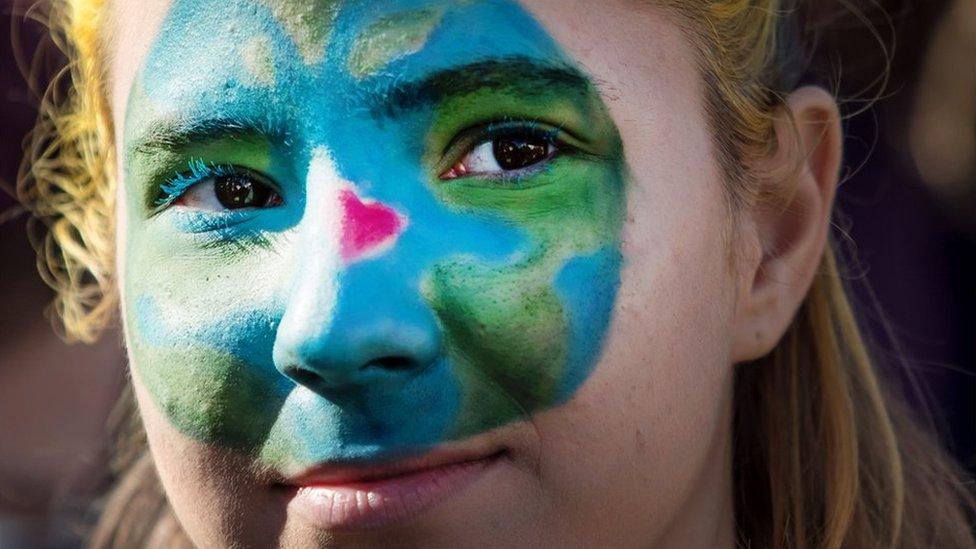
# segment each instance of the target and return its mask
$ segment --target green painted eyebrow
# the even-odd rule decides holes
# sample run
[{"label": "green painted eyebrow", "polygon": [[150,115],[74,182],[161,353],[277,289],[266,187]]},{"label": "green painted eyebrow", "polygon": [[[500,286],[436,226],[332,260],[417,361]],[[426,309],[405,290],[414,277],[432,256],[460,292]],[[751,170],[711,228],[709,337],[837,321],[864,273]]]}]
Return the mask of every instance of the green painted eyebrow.
[{"label": "green painted eyebrow", "polygon": [[562,93],[586,96],[594,91],[590,79],[578,70],[568,65],[546,63],[527,57],[508,57],[481,61],[436,72],[417,81],[399,83],[374,97],[371,111],[376,115],[394,117],[405,111],[432,106],[450,98],[464,96],[480,91],[507,91],[517,95],[536,97],[556,93]]}]

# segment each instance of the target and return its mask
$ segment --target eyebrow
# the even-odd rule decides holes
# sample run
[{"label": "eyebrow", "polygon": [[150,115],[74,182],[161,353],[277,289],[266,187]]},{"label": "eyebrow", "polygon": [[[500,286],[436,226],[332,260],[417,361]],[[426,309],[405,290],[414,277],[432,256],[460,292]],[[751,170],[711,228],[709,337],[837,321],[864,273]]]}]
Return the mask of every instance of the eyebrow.
[{"label": "eyebrow", "polygon": [[145,154],[178,151],[194,144],[226,140],[245,139],[257,137],[285,137],[282,132],[274,129],[267,125],[239,119],[212,118],[208,119],[182,119],[153,122],[141,132],[140,137],[127,147],[129,151]]},{"label": "eyebrow", "polygon": [[[480,61],[434,72],[416,81],[397,82],[372,94],[367,107],[374,116],[392,118],[404,112],[432,106],[452,97],[461,97],[480,91],[509,91],[522,96],[541,96],[555,91],[582,96],[592,93],[593,87],[589,78],[575,68],[561,63],[546,63],[522,55]],[[151,154],[178,151],[195,144],[217,141],[261,137],[287,142],[287,135],[270,124],[238,119],[224,118],[199,119],[189,117],[151,122],[126,149],[131,153]]]},{"label": "eyebrow", "polygon": [[461,97],[480,91],[497,91],[510,90],[522,96],[539,96],[557,91],[584,96],[592,92],[593,88],[590,79],[577,69],[563,63],[545,63],[529,57],[515,56],[476,62],[435,72],[417,81],[400,82],[374,96],[370,112],[388,117],[394,117],[402,112],[432,106],[452,97]]}]

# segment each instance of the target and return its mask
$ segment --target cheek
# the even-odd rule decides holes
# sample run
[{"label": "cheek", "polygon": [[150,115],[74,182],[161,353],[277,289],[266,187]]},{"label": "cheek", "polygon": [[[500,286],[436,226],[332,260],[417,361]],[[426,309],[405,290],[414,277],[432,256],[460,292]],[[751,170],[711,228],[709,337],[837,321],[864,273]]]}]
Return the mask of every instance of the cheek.
[{"label": "cheek", "polygon": [[716,413],[725,382],[733,371],[729,361],[734,301],[734,279],[729,269],[722,198],[716,195],[711,202],[688,201],[685,216],[675,215],[673,224],[668,223],[669,213],[649,216],[659,222],[636,221],[627,226],[625,249],[630,259],[623,273],[620,300],[607,359],[622,367],[634,380],[634,408],[653,413],[643,417],[654,417],[670,426],[667,430],[695,437],[701,421]]},{"label": "cheek", "polygon": [[[467,399],[471,406],[484,410],[485,403],[492,403],[494,410],[486,416],[505,422],[519,416],[519,402],[531,406],[551,402],[554,398],[566,354],[567,325],[563,305],[553,290],[550,272],[531,264],[498,268],[475,262],[455,261],[435,267],[425,293],[444,327],[448,347],[464,392],[475,397]],[[463,414],[457,428],[460,433],[480,426],[470,425],[466,417],[487,419],[485,414],[473,410]],[[486,375],[506,391],[511,398],[493,394],[498,392],[481,382]]]},{"label": "cheek", "polygon": [[515,265],[495,266],[461,260],[448,262],[435,267],[426,285],[425,294],[443,325],[448,352],[471,409],[462,413],[456,428],[458,436],[465,436],[484,428],[486,420],[498,425],[517,418],[527,409],[541,408],[562,402],[571,397],[587,377],[600,351],[614,301],[619,275],[619,251],[615,248],[603,248],[589,255],[575,257],[555,266],[543,255]]},{"label": "cheek", "polygon": [[187,436],[241,449],[253,449],[263,441],[288,391],[271,362],[270,351],[277,316],[273,297],[277,290],[275,282],[282,274],[281,263],[267,260],[268,252],[254,252],[237,257],[216,250],[201,257],[186,251],[186,236],[164,229],[163,224],[135,220],[124,251],[123,307],[128,351],[134,375],[159,411]]},{"label": "cheek", "polygon": [[547,170],[548,184],[511,191],[495,190],[452,194],[446,198],[463,207],[475,207],[504,216],[526,236],[524,247],[511,262],[489,263],[455,255],[435,264],[425,282],[424,294],[441,322],[450,359],[463,388],[467,410],[462,411],[456,434],[461,437],[485,428],[487,421],[500,425],[532,411],[558,405],[570,399],[589,376],[600,353],[619,284],[620,254],[620,229],[624,212],[624,179],[619,165],[599,165],[569,158]]},{"label": "cheek", "polygon": [[[619,294],[604,354],[589,381],[566,407],[540,415],[534,423],[543,435],[552,490],[572,502],[571,494],[584,489],[594,497],[588,504],[568,504],[567,514],[615,512],[594,519],[622,532],[643,532],[643,543],[663,531],[707,479],[722,478],[730,428],[733,367],[730,358],[735,281],[729,268],[728,217],[721,174],[715,164],[709,127],[698,100],[701,96],[693,57],[679,50],[661,70],[631,71],[607,77],[615,89],[649,90],[645,97],[623,97],[608,104],[625,142],[633,181],[627,193],[627,219],[622,236],[623,267]],[[659,36],[667,37],[671,31],[665,28]]]},{"label": "cheek", "polygon": [[[666,212],[649,209],[636,219],[656,219],[663,222],[635,221],[625,227],[625,262],[617,305],[603,357],[585,386],[566,406],[541,414],[533,423],[543,437],[544,475],[555,501],[576,502],[575,494],[588,493],[589,502],[559,504],[560,513],[608,525],[620,532],[640,533],[644,542],[664,530],[706,479],[721,478],[729,428],[733,368],[729,363],[731,311],[733,306],[721,223],[698,223],[692,230],[683,223],[668,226]],[[708,213],[720,220],[724,214],[720,204]]]},{"label": "cheek", "polygon": [[[722,174],[715,159],[711,129],[701,103],[703,93],[694,55],[676,34],[677,28],[649,19],[649,24],[661,41],[660,67],[621,74],[620,89],[649,90],[647,97],[625,97],[609,104],[626,144],[634,185],[629,189],[627,222],[623,231],[623,254],[626,259],[614,322],[603,363],[594,377],[606,376],[607,387],[615,387],[613,398],[636,429],[642,429],[661,469],[675,475],[689,474],[705,456],[723,419],[723,404],[731,389],[732,368],[729,362],[736,281],[731,271],[728,228],[730,224]],[[634,448],[632,428],[620,442]],[[640,49],[623,47],[637,57]]]},{"label": "cheek", "polygon": [[152,463],[165,490],[166,496],[182,527],[197,546],[214,547],[247,546],[252,547],[271,547],[280,544],[277,538],[287,519],[280,497],[255,481],[250,461],[237,452],[202,443],[187,436],[173,427],[169,418],[162,415],[150,395],[138,371],[133,371],[133,384],[141,418],[152,454]]}]

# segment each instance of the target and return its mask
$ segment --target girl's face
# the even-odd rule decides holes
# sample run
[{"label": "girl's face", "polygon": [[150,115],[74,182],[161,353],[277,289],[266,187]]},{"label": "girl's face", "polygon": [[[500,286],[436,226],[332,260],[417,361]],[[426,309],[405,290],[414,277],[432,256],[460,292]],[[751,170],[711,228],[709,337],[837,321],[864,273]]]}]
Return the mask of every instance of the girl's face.
[{"label": "girl's face", "polygon": [[192,538],[202,546],[339,543],[466,546],[732,544],[729,452],[733,313],[737,282],[730,269],[727,213],[693,52],[665,13],[627,1],[541,0],[161,0],[116,4],[112,19],[112,94],[122,178],[119,227],[125,327],[135,387],[156,463],[176,513]]}]

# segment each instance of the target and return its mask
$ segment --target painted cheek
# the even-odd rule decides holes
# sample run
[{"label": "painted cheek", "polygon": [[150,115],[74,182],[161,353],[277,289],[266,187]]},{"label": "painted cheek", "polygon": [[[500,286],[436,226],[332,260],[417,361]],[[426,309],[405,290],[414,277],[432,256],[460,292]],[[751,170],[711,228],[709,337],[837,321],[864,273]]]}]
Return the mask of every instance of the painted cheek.
[{"label": "painted cheek", "polygon": [[427,297],[442,323],[452,365],[465,395],[464,404],[454,424],[452,436],[462,437],[518,419],[527,411],[554,403],[566,363],[569,328],[562,304],[551,284],[552,274],[546,267],[533,260],[517,265],[500,267],[464,260],[456,260],[436,266],[426,286]]},{"label": "painted cheek", "polygon": [[137,342],[132,348],[136,362],[150,366],[138,368],[136,372],[156,404],[177,428],[195,438],[250,452],[255,451],[262,443],[270,430],[287,393],[272,371],[259,369],[229,354],[199,345],[173,349],[155,347]]},{"label": "painted cheek", "polygon": [[545,184],[520,190],[487,187],[445,186],[443,199],[466,209],[494,212],[524,230],[533,242],[527,255],[516,263],[497,265],[464,258],[451,258],[436,265],[425,282],[425,296],[442,323],[450,359],[466,395],[452,436],[462,437],[524,417],[524,413],[559,404],[569,398],[585,380],[598,360],[619,282],[619,230],[623,209],[623,176],[616,166],[567,161],[539,177],[549,178]]}]

